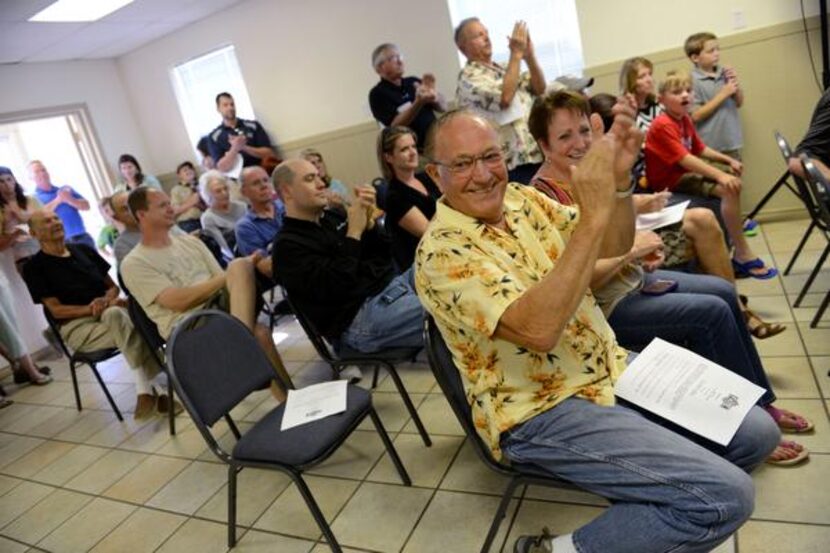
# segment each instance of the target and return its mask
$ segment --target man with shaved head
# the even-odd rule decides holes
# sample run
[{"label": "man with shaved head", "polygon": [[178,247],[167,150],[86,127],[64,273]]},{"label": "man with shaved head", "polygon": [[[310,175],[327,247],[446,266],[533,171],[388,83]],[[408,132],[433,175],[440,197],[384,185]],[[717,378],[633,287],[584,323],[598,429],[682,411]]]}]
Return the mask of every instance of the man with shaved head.
[{"label": "man with shaved head", "polygon": [[285,204],[286,212],[283,226],[274,243],[273,254],[274,276],[287,290],[292,300],[326,338],[337,348],[344,346],[363,352],[369,353],[392,347],[416,347],[422,345],[423,310],[414,291],[411,269],[399,276],[393,265],[389,242],[375,225],[375,190],[367,185],[355,187],[355,196],[344,215],[339,211],[327,210],[326,186],[313,164],[301,159],[293,159],[281,163],[274,171],[272,179]]},{"label": "man with shaved head", "polygon": [[35,211],[29,222],[31,233],[41,243],[41,250],[24,265],[23,276],[35,303],[42,303],[58,323],[61,336],[70,348],[77,351],[91,351],[115,347],[119,349],[133,370],[137,392],[137,402],[134,413],[135,419],[143,419],[157,411],[166,412],[170,407],[167,395],[156,397],[151,381],[158,371],[154,358],[134,328],[126,310],[124,300],[119,297],[119,289],[108,274],[109,265],[95,250],[84,244],[70,244],[66,242],[63,223],[55,212],[46,209]]},{"label": "man with shaved head", "polygon": [[772,418],[756,406],[751,409],[728,446],[716,444],[614,398],[614,386],[630,358],[617,341],[588,287],[600,252],[621,255],[631,247],[632,234],[617,222],[620,209],[631,209],[628,172],[639,147],[633,107],[621,107],[608,135],[596,129],[592,147],[573,172],[573,189],[579,209],[554,202],[531,187],[510,183],[498,133],[481,115],[462,111],[448,113],[436,122],[427,149],[432,161],[426,170],[444,192],[416,253],[416,286],[425,308],[433,317],[452,354],[463,381],[477,431],[495,458],[545,471],[609,499],[612,505],[595,519],[570,534],[554,537],[545,529],[540,536],[522,536],[514,543],[514,553],[710,551],[737,530],[753,511],[754,489],[747,472],[762,462],[777,445],[780,434]]}]

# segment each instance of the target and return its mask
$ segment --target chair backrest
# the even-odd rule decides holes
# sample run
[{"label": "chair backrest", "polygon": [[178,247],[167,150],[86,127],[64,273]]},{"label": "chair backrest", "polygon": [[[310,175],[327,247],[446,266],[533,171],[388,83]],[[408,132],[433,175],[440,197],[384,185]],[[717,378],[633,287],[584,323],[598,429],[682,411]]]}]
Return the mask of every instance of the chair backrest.
[{"label": "chair backrest", "polygon": [[478,455],[485,463],[498,472],[512,474],[515,472],[509,467],[499,462],[492,457],[489,449],[480,438],[473,422],[471,411],[459,372],[453,360],[452,355],[431,315],[427,315],[425,323],[425,344],[431,369],[436,379],[451,407]]},{"label": "chair backrest", "polygon": [[[805,205],[811,218],[815,219],[818,215],[818,207],[815,203],[814,199],[805,180],[790,171],[789,176],[793,181],[800,198]],[[774,132],[775,139],[784,160],[785,165],[789,165],[790,159],[796,157],[788,142],[779,131]]]},{"label": "chair backrest", "polygon": [[50,329],[67,359],[71,359],[72,355],[64,341],[60,331],[59,325],[56,319],[52,315],[49,309],[46,305],[42,305],[44,316],[50,328]]},{"label": "chair backrest", "polygon": [[175,388],[196,424],[205,433],[203,426],[211,426],[252,392],[265,386],[277,376],[275,371],[251,332],[240,321],[219,310],[204,310],[190,314],[176,326],[167,344],[166,352],[167,366]]},{"label": "chair backrest", "polygon": [[774,133],[775,139],[783,158],[784,158],[785,163],[788,163],[790,158],[794,157],[792,150],[787,140],[783,136],[780,132],[776,131]]},{"label": "chair backrest", "polygon": [[830,183],[811,159],[805,154],[801,154],[800,159],[806,175],[810,193],[816,210],[816,214],[822,223],[825,231],[830,227]]},{"label": "chair backrest", "polygon": [[296,303],[292,301],[286,289],[283,286],[282,291],[284,299],[288,301],[290,307],[305,333],[320,357],[325,361],[330,363],[336,360],[336,356],[333,352],[331,347],[324,337],[316,328],[312,322],[298,307]]}]

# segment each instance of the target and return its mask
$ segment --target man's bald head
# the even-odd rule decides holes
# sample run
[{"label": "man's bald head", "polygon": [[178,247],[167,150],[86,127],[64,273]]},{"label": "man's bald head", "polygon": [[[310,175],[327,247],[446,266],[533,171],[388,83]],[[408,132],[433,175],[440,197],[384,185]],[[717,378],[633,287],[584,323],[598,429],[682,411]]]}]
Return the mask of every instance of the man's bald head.
[{"label": "man's bald head", "polygon": [[261,166],[251,166],[244,169],[241,175],[241,179],[242,185],[240,190],[242,194],[249,202],[253,206],[263,206],[273,201],[273,188],[267,173]]},{"label": "man's bald head", "polygon": [[138,224],[131,212],[128,203],[129,193],[125,191],[114,194],[111,198],[110,202],[112,206],[113,214],[114,219],[125,225],[129,229],[138,229]]},{"label": "man's bald head", "polygon": [[272,175],[272,181],[284,202],[287,215],[298,218],[313,219],[320,215],[328,203],[325,192],[326,186],[317,169],[312,163],[303,159],[289,159],[279,164],[275,169]]},{"label": "man's bald head", "polygon": [[41,242],[48,242],[61,241],[65,238],[63,223],[57,214],[53,211],[46,209],[38,209],[33,212],[28,224],[29,224],[30,234]]}]

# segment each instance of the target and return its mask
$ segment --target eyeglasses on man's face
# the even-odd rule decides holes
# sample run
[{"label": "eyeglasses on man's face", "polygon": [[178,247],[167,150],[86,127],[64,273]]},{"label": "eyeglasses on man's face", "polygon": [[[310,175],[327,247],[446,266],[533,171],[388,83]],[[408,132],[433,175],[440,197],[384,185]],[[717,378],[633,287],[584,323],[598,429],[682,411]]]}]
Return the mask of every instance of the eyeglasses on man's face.
[{"label": "eyeglasses on man's face", "polygon": [[497,150],[490,150],[482,154],[475,156],[461,156],[453,160],[446,162],[442,162],[434,159],[432,163],[446,168],[455,176],[460,178],[469,177],[473,172],[476,164],[479,160],[489,169],[497,169],[503,166],[505,157],[504,151],[495,149]]}]

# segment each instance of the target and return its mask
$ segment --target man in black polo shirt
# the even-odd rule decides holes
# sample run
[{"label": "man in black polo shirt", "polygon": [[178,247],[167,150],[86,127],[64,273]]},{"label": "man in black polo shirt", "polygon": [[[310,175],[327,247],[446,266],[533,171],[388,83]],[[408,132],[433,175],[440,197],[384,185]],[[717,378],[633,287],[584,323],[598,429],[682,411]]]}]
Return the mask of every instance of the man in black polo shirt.
[{"label": "man in black polo shirt", "polygon": [[427,133],[435,118],[434,111],[445,111],[444,98],[435,90],[435,76],[426,73],[422,79],[415,77],[403,77],[404,71],[403,59],[396,44],[386,43],[375,48],[372,55],[372,63],[375,70],[381,78],[380,82],[372,88],[369,94],[370,108],[375,119],[385,126],[405,126],[410,128],[417,134],[418,151],[422,153]]},{"label": "man in black polo shirt", "polygon": [[327,201],[326,186],[313,165],[305,160],[293,159],[281,163],[274,171],[272,179],[285,204],[286,212],[282,229],[274,241],[273,254],[274,277],[285,287],[296,306],[335,347],[344,346],[367,353],[393,347],[417,347],[422,345],[423,310],[415,292],[411,269],[401,275],[397,275],[392,262],[389,241],[379,233],[371,214],[376,210],[374,189],[369,186],[357,187],[345,219],[340,211],[326,210]]},{"label": "man in black polo shirt", "polygon": [[[238,177],[242,167],[246,167],[254,165],[262,165],[267,158],[278,158],[277,154],[266,131],[257,121],[237,118],[234,100],[228,92],[221,92],[216,97],[216,103],[217,111],[222,115],[222,123],[213,130],[208,136],[208,150],[215,163],[215,168],[224,173],[231,173],[234,178]],[[237,165],[241,155],[242,165]]]},{"label": "man in black polo shirt", "polygon": [[134,328],[126,310],[124,300],[119,297],[119,289],[108,274],[110,266],[95,250],[83,244],[66,244],[62,220],[51,210],[38,210],[32,216],[29,223],[32,235],[39,240],[42,249],[24,264],[23,275],[34,302],[43,304],[60,326],[59,331],[67,345],[74,350],[89,351],[117,347],[125,357],[134,374],[137,392],[137,403],[134,415],[135,419],[142,419],[157,411],[166,413],[170,402],[165,394],[156,400],[151,381],[158,371],[154,358]]}]

